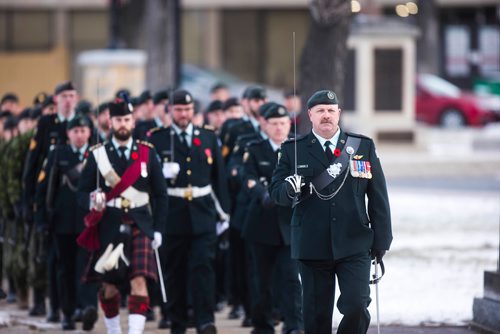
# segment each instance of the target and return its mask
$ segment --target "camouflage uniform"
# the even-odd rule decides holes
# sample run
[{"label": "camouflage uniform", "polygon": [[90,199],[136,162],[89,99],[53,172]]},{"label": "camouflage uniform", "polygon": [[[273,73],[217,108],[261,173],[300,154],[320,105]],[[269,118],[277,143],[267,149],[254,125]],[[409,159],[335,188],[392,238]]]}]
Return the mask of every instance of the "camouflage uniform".
[{"label": "camouflage uniform", "polygon": [[9,157],[7,153],[12,145],[12,140],[8,141],[2,141],[0,148],[0,169],[3,173],[0,173],[0,206],[2,214],[3,253],[2,256],[4,274],[10,279],[14,279],[14,271],[15,260],[14,256],[16,241],[16,234],[15,217],[13,208],[10,204],[9,196],[7,190],[8,177],[5,172],[9,161]]},{"label": "camouflage uniform", "polygon": [[7,182],[6,188],[10,205],[13,209],[14,215],[14,223],[11,228],[14,241],[13,247],[11,255],[12,259],[11,271],[16,283],[16,287],[20,301],[27,301],[28,283],[28,268],[29,264],[28,257],[28,233],[29,229],[22,216],[22,196],[23,192],[22,185],[22,173],[26,156],[28,151],[29,143],[34,131],[29,131],[14,138],[11,142],[4,155],[9,157],[5,167],[5,171]]}]

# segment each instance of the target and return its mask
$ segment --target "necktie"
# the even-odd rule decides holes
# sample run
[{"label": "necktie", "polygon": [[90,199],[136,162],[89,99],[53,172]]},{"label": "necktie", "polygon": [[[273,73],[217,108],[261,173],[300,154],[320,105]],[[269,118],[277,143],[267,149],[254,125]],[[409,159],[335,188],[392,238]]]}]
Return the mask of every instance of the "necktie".
[{"label": "necktie", "polygon": [[187,148],[189,148],[189,146],[187,142],[187,133],[184,131],[182,131],[180,135],[181,135],[181,143]]},{"label": "necktie", "polygon": [[125,168],[127,165],[127,158],[125,154],[127,147],[125,146],[121,146],[119,147],[120,155],[120,161],[121,165]]},{"label": "necktie", "polygon": [[324,145],[325,147],[325,152],[328,162],[332,163],[334,156],[330,147],[332,144],[330,141],[326,141]]}]

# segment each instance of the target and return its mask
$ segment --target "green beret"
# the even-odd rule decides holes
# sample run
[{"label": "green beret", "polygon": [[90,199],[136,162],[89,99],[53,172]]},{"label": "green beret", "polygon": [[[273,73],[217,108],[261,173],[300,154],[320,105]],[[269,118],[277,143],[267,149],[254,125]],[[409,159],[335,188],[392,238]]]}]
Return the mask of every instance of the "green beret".
[{"label": "green beret", "polygon": [[268,108],[266,114],[265,112],[264,118],[267,120],[271,118],[289,117],[289,114],[285,106],[275,103],[273,105]]},{"label": "green beret", "polygon": [[222,107],[224,111],[225,111],[234,106],[239,106],[240,104],[238,100],[239,99],[235,97],[231,97],[224,102]]},{"label": "green beret", "polygon": [[258,112],[260,116],[265,118],[266,114],[270,108],[277,104],[274,102],[268,102],[263,104],[262,104],[259,108]]},{"label": "green beret", "polygon": [[86,116],[77,114],[74,118],[69,121],[67,125],[67,130],[71,130],[72,128],[79,127],[85,127],[92,128],[90,119]]},{"label": "green beret", "polygon": [[191,94],[187,91],[182,89],[179,89],[174,92],[173,96],[173,100],[172,104],[175,105],[187,105],[193,103],[194,100]]},{"label": "green beret", "polygon": [[315,106],[321,104],[329,105],[333,105],[338,104],[338,100],[336,95],[333,91],[329,90],[321,90],[316,92],[311,96],[307,102],[307,109],[310,109]]},{"label": "green beret", "polygon": [[71,91],[76,90],[71,81],[65,81],[65,82],[58,84],[55,89],[54,95],[57,95],[65,91]]},{"label": "green beret", "polygon": [[247,99],[259,99],[263,100],[267,98],[267,94],[265,88],[264,88],[260,86],[253,86],[248,89],[246,96]]},{"label": "green beret", "polygon": [[223,109],[223,102],[219,100],[213,100],[208,106],[206,110],[206,113],[209,113],[221,110]]},{"label": "green beret", "polygon": [[152,99],[152,96],[150,91],[149,90],[145,90],[139,95],[138,100],[138,104],[143,104],[147,102],[147,101]]},{"label": "green beret", "polygon": [[169,98],[169,90],[160,90],[153,95],[153,102],[156,106],[158,104],[163,100],[168,100]]}]

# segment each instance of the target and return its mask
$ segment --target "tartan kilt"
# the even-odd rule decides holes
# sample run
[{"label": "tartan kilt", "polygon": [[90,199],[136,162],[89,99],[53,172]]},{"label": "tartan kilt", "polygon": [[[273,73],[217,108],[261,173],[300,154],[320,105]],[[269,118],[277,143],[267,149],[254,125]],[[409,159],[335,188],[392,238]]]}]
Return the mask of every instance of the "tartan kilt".
[{"label": "tartan kilt", "polygon": [[[128,269],[128,274],[129,280],[139,276],[156,281],[158,278],[157,269],[154,252],[151,245],[151,240],[143,231],[138,228],[136,224],[132,224],[132,243],[130,261],[130,266]],[[85,283],[96,282],[102,281],[102,275],[94,271],[94,267],[97,261],[104,251],[106,247],[101,247],[101,250],[92,253],[82,276],[81,281]]]}]

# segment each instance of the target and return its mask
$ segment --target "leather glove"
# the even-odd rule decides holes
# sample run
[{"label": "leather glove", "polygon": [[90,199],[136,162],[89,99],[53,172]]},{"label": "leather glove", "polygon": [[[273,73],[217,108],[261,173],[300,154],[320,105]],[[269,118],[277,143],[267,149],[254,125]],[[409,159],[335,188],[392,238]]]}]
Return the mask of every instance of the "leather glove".
[{"label": "leather glove", "polygon": [[377,250],[373,249],[372,251],[371,249],[371,257],[372,259],[376,259],[376,262],[379,263],[383,260],[382,259],[386,252],[386,250]]},{"label": "leather glove", "polygon": [[292,175],[285,178],[285,181],[287,181],[287,183],[289,194],[293,194],[297,195],[301,193],[302,180],[302,176],[298,175]]},{"label": "leather glove", "polygon": [[152,247],[155,251],[156,250],[162,245],[162,234],[159,232],[154,232],[154,236],[152,242]]}]

